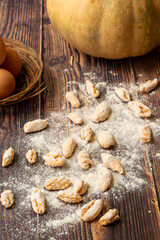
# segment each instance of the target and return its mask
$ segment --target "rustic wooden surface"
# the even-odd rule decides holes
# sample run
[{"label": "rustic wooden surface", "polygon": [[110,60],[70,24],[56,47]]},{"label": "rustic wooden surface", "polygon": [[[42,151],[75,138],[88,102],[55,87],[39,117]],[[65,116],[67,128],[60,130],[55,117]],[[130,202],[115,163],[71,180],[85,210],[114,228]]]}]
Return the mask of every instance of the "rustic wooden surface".
[{"label": "rustic wooden surface", "polygon": [[[136,85],[151,78],[156,77],[160,79],[160,49],[156,49],[145,56],[129,59],[113,61],[93,58],[79,53],[74,49],[55,32],[49,21],[46,9],[46,0],[0,0],[0,37],[7,38],[15,38],[30,46],[36,50],[42,58],[44,65],[44,71],[42,79],[48,87],[48,92],[28,101],[17,104],[13,106],[0,108],[0,157],[2,157],[2,152],[11,145],[15,148],[17,153],[21,154],[23,147],[20,145],[22,136],[17,139],[17,131],[22,128],[26,120],[35,119],[40,117],[45,118],[53,110],[59,111],[64,101],[62,90],[66,83],[74,80],[84,82],[84,77],[83,73],[86,71],[93,71],[98,75],[103,76],[107,83],[115,82],[115,85],[122,82],[127,86],[130,82]],[[120,210],[121,216],[121,221],[113,225],[106,227],[100,227],[96,222],[90,223],[82,223],[72,226],[68,225],[68,230],[69,234],[60,236],[61,226],[56,233],[54,230],[41,233],[40,229],[47,217],[37,219],[32,210],[27,214],[30,214],[30,218],[34,219],[35,234],[31,233],[30,227],[23,224],[26,215],[22,212],[21,219],[16,219],[16,208],[7,211],[0,205],[0,239],[4,240],[19,239],[52,239],[71,239],[118,240],[156,240],[160,239],[160,216],[159,212],[160,196],[160,161],[155,157],[160,145],[157,138],[154,145],[144,146],[144,177],[149,183],[150,187],[145,186],[143,190],[121,196],[118,196],[119,201],[113,195],[109,201],[110,208],[116,206]],[[0,182],[2,183],[8,176],[15,175],[17,171],[21,171],[22,179],[24,174],[23,166],[19,163],[18,168],[16,163],[7,171],[0,166]],[[156,118],[160,118],[160,89],[158,89],[157,94],[146,97],[146,104],[152,101],[152,106],[157,109]],[[69,65],[71,55],[73,58],[73,66]],[[118,75],[111,75],[108,71],[115,71]],[[69,69],[68,73],[61,71],[67,68]],[[0,192],[3,191],[3,187],[1,187]],[[140,93],[137,97],[141,98]],[[143,77],[139,76],[143,73]],[[18,229],[20,234],[17,234]]]}]

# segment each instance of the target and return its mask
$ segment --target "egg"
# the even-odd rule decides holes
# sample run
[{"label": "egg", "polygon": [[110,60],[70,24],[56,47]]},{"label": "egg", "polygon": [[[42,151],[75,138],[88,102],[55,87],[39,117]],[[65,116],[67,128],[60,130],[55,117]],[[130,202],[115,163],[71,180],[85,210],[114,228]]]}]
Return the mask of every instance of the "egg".
[{"label": "egg", "polygon": [[0,37],[0,64],[1,66],[4,61],[6,57],[6,48],[4,43],[2,39]]},{"label": "egg", "polygon": [[16,83],[15,80],[15,79],[12,74],[8,71],[4,69],[0,69],[0,99],[2,99],[11,95],[15,88]]},{"label": "egg", "polygon": [[18,77],[21,71],[22,65],[21,59],[20,58],[16,51],[13,50],[13,49],[6,47],[6,58],[3,64],[2,64],[1,68],[3,68],[7,70],[12,73],[12,75],[16,78]]}]

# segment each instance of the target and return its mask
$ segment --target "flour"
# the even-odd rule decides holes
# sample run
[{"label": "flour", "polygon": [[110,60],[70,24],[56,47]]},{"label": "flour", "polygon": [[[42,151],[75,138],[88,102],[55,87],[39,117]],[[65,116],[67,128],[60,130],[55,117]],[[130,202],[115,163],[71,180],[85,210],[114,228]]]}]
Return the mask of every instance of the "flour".
[{"label": "flour", "polygon": [[156,155],[158,159],[159,158],[160,160],[160,153],[159,151]]},{"label": "flour", "polygon": [[[89,183],[89,187],[88,191],[83,197],[83,203],[88,202],[92,197],[96,199],[102,196],[105,199],[109,199],[113,195],[116,199],[118,194],[126,194],[126,192],[141,191],[144,185],[147,185],[147,181],[143,179],[145,178],[144,162],[144,148],[139,139],[139,129],[144,125],[149,124],[155,137],[160,136],[160,120],[151,120],[136,118],[128,108],[126,103],[123,103],[116,95],[114,91],[114,86],[107,86],[100,76],[97,81],[97,75],[93,73],[84,73],[84,79],[86,76],[97,83],[96,86],[101,93],[100,97],[95,99],[87,95],[84,84],[80,84],[76,82],[68,83],[66,87],[71,87],[76,93],[78,88],[79,98],[82,104],[82,108],[73,110],[79,113],[85,123],[80,126],[74,125],[67,117],[69,110],[63,105],[64,112],[51,112],[48,117],[49,127],[41,132],[25,135],[23,139],[24,153],[24,157],[21,161],[21,166],[25,167],[25,176],[22,177],[20,172],[14,177],[9,175],[7,179],[0,186],[7,187],[15,192],[16,200],[16,211],[18,214],[14,217],[18,220],[22,219],[20,213],[22,210],[26,215],[26,220],[32,225],[32,220],[27,213],[31,211],[30,195],[34,187],[37,187],[43,191],[46,198],[47,206],[48,210],[46,214],[48,217],[39,230],[41,233],[58,229],[63,226],[63,231],[56,234],[67,234],[67,224],[74,224],[80,221],[80,205],[68,204],[63,202],[57,198],[57,191],[53,191],[49,192],[44,189],[44,184],[47,179],[53,176],[60,177],[68,177],[74,185],[70,186],[73,187],[79,178]],[[102,193],[99,188],[97,182],[101,172],[105,170],[100,156],[104,151],[112,154],[117,157],[124,167],[126,174],[124,176],[117,173],[113,173],[114,181],[109,191]],[[49,151],[59,151],[61,154],[61,148],[62,144],[68,135],[74,138],[77,144],[76,150],[71,158],[65,160],[64,166],[57,168],[52,168],[46,165],[42,157]],[[108,120],[97,124],[92,121],[92,116],[96,106],[103,101],[107,101],[112,110]],[[116,145],[113,149],[107,150],[101,148],[97,140],[97,133],[101,130],[108,131],[112,133],[116,141]],[[78,165],[78,152],[84,149],[88,150],[94,165],[87,170],[82,169]],[[94,134],[90,143],[86,144],[80,135],[81,128],[88,124],[92,129]],[[31,148],[35,148],[39,156],[38,162],[34,165],[30,165],[25,158],[25,153]],[[132,99],[136,99],[137,86],[130,85],[128,89],[132,96]],[[160,158],[160,153],[157,153],[157,157]],[[36,229],[32,228],[33,235]],[[41,218],[45,219],[45,213]],[[153,113],[156,115],[156,108]]]}]

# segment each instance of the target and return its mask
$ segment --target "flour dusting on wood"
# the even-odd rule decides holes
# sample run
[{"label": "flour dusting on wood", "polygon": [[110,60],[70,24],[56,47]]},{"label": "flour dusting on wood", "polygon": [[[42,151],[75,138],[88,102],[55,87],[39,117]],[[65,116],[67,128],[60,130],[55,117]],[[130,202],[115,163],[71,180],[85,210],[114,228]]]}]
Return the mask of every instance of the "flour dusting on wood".
[{"label": "flour dusting on wood", "polygon": [[[18,163],[25,168],[25,176],[21,176],[21,172],[17,172],[14,176],[8,175],[8,177],[0,186],[4,189],[8,187],[14,192],[16,200],[16,212],[15,219],[21,221],[21,211],[26,212],[26,217],[25,221],[29,223],[27,227],[34,226],[30,229],[34,234],[36,231],[35,227],[36,215],[31,220],[28,212],[31,212],[31,208],[30,197],[32,189],[36,187],[43,191],[46,198],[47,206],[47,220],[43,226],[41,225],[39,230],[42,234],[48,230],[57,229],[57,235],[67,234],[68,224],[75,224],[80,221],[79,212],[81,206],[92,198],[96,199],[101,197],[109,201],[110,197],[113,196],[126,194],[126,192],[141,191],[144,187],[148,187],[145,175],[144,151],[144,145],[140,142],[139,131],[142,126],[149,125],[153,132],[154,137],[160,136],[160,125],[158,120],[148,119],[141,119],[134,116],[132,112],[128,109],[127,104],[121,101],[116,95],[114,89],[115,86],[107,86],[106,82],[103,82],[101,78],[97,81],[97,75],[90,73],[86,73],[85,76],[90,77],[91,81],[98,84],[96,86],[101,93],[99,98],[95,99],[87,94],[85,84],[80,84],[76,82],[68,83],[67,88],[69,87],[78,94],[82,107],[73,111],[80,114],[84,122],[80,127],[74,124],[67,118],[67,114],[72,110],[64,106],[61,112],[51,112],[48,118],[49,127],[40,132],[27,135],[24,134],[22,145],[26,148],[22,150],[24,158],[16,160],[22,162]],[[44,189],[45,180],[51,177],[66,177],[70,179],[73,185],[80,179],[85,181],[89,184],[89,188],[87,192],[83,197],[83,203],[74,205],[65,203],[57,198],[57,191],[48,191]],[[101,153],[111,153],[121,162],[125,170],[126,175],[122,175],[112,172],[114,179],[111,188],[107,191],[102,193],[98,185],[98,179],[101,173],[105,168],[102,162]],[[42,157],[47,153],[56,151],[62,153],[62,144],[68,136],[73,137],[77,144],[76,150],[71,158],[65,160],[65,164],[58,168],[52,168],[46,165]],[[111,113],[108,120],[97,124],[92,121],[92,116],[96,106],[103,101],[107,101],[111,108]],[[108,150],[101,148],[97,140],[98,131],[109,131],[114,137],[117,145],[112,149]],[[78,153],[84,149],[88,151],[94,164],[87,170],[82,169],[78,164]],[[92,129],[94,134],[91,140],[87,145],[80,134],[82,128],[88,124]],[[32,165],[28,163],[25,157],[26,152],[33,148],[37,151],[39,158],[36,164]],[[133,100],[137,100],[137,87],[131,85],[128,89]],[[156,109],[153,109],[153,115],[156,115]],[[6,169],[6,174],[9,173],[9,169]],[[157,153],[159,159],[160,153]]]}]

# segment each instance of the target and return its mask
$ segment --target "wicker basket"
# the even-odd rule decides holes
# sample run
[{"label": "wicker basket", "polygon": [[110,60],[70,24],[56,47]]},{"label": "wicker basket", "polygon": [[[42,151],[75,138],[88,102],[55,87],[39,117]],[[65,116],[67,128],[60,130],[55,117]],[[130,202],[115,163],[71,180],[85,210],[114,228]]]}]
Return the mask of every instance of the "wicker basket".
[{"label": "wicker basket", "polygon": [[17,40],[13,39],[3,39],[5,43],[6,47],[9,47],[15,50],[19,55],[21,59],[22,63],[22,70],[19,76],[16,80],[16,88],[12,95],[8,97],[1,100],[0,101],[0,106],[8,105],[23,101],[24,100],[31,98],[41,93],[45,88],[42,89],[41,77],[43,66],[43,64],[41,60],[37,54],[32,48],[28,47],[21,42]]}]

